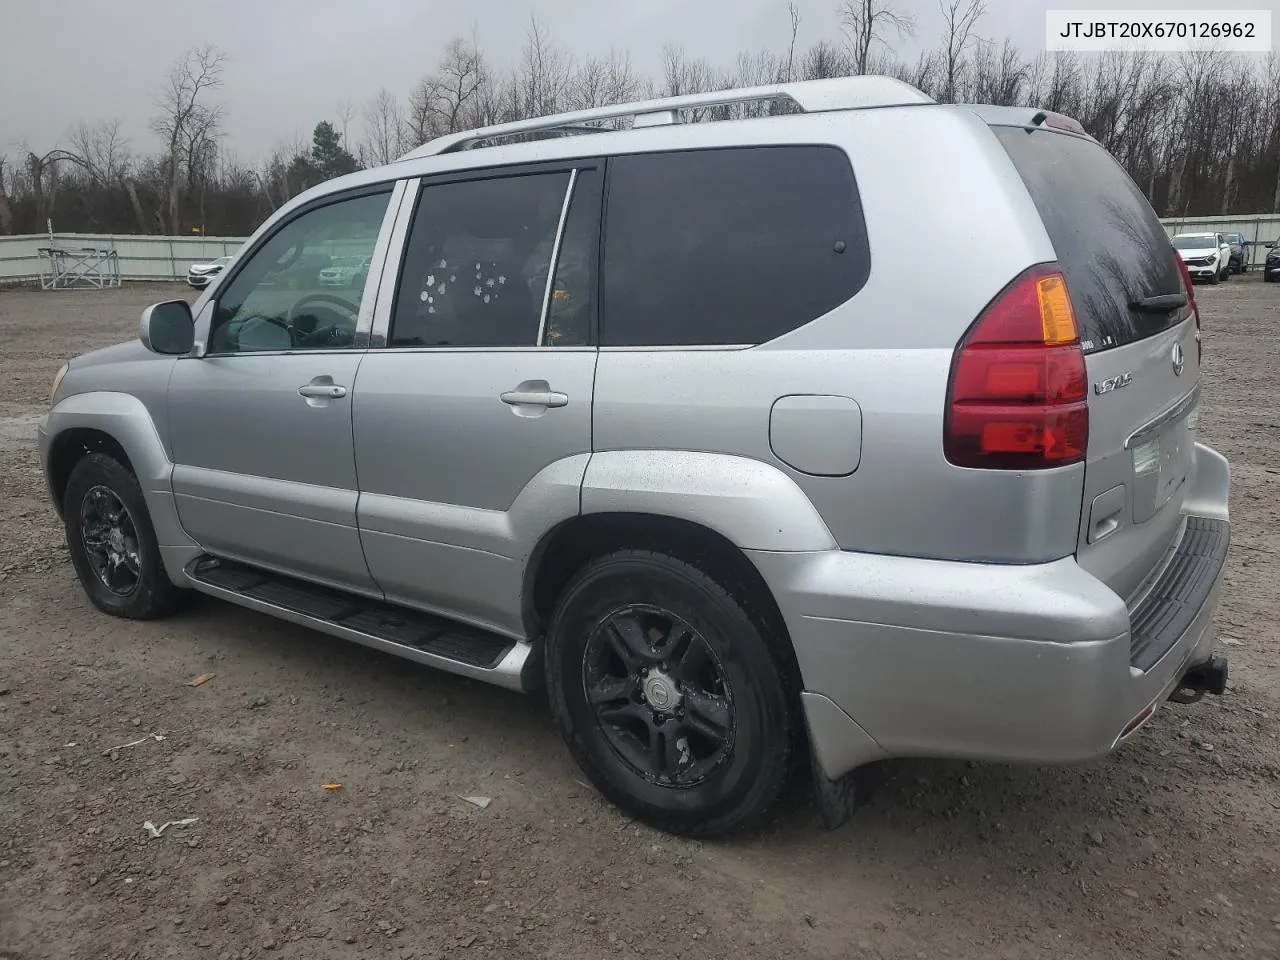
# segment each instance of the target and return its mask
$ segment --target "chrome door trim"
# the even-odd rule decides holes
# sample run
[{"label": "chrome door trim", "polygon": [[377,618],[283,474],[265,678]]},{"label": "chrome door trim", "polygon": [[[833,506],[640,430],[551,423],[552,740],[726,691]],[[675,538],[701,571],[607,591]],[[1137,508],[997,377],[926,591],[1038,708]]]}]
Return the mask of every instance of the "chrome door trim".
[{"label": "chrome door trim", "polygon": [[370,261],[370,265],[359,308],[353,346],[358,349],[368,349],[374,320],[374,311],[382,281],[382,269],[388,254],[392,234],[406,189],[407,181],[399,180],[393,187]]},{"label": "chrome door trim", "polygon": [[386,254],[377,286],[376,300],[372,309],[372,318],[368,347],[375,349],[387,347],[391,315],[397,296],[397,283],[405,251],[409,228],[415,208],[421,182],[419,178],[399,182],[404,188],[389,232]]},{"label": "chrome door trim", "polygon": [[542,346],[544,339],[554,285],[554,281],[558,268],[558,261],[568,213],[576,182],[578,171],[576,166],[570,172],[570,176],[563,201],[548,268],[540,314],[535,346]]}]

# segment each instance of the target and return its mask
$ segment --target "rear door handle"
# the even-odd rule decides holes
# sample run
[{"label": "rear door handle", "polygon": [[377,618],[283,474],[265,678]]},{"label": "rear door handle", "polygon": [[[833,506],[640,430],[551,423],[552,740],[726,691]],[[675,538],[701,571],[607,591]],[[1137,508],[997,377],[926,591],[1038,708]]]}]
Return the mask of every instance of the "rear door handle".
[{"label": "rear door handle", "polygon": [[502,402],[512,406],[539,406],[549,408],[565,407],[570,400],[566,394],[551,390],[545,382],[540,382],[536,384],[526,382],[521,384],[514,390],[505,392],[500,395]]},{"label": "rear door handle", "polygon": [[338,399],[346,396],[347,388],[341,385],[317,383],[308,383],[299,387],[298,392],[302,397],[312,399]]}]

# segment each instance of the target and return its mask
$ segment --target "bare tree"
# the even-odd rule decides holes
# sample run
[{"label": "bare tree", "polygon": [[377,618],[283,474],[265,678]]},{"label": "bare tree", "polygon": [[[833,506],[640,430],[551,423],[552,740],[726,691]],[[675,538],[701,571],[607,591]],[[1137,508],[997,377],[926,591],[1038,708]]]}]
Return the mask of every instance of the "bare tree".
[{"label": "bare tree", "polygon": [[522,117],[536,117],[560,112],[564,107],[574,70],[573,57],[553,43],[548,29],[534,14],[530,19],[517,76]]},{"label": "bare tree", "polygon": [[1271,207],[1271,212],[1280,214],[1280,53],[1273,51],[1268,59],[1263,88],[1266,92],[1264,101],[1262,114],[1271,118],[1271,125],[1267,133],[1264,155],[1275,176]]},{"label": "bare tree", "polygon": [[785,82],[792,82],[795,78],[796,65],[795,61],[797,40],[801,17],[796,0],[788,0],[788,11],[790,27],[789,43],[785,63],[785,69],[781,78]]},{"label": "bare tree", "polygon": [[406,118],[400,102],[389,90],[383,88],[366,103],[362,111],[363,136],[357,148],[357,154],[361,163],[366,167],[390,164],[409,149],[409,133]]},{"label": "bare tree", "polygon": [[939,58],[935,52],[921,52],[913,65],[888,57],[873,57],[869,65],[870,72],[892,76],[940,99],[938,76],[939,72]]},{"label": "bare tree", "polygon": [[69,134],[72,158],[85,172],[92,184],[100,188],[99,193],[105,193],[117,186],[125,191],[138,230],[145,233],[150,225],[143,208],[132,169],[132,160],[127,141],[122,132],[122,122],[117,118],[91,124],[81,121],[74,126]]},{"label": "bare tree", "polygon": [[[636,70],[624,49],[574,55],[554,43],[544,24],[532,19],[518,60],[502,70],[493,69],[474,36],[446,43],[435,69],[406,99],[383,89],[353,111],[350,103],[339,104],[338,121],[357,133],[359,157],[370,166],[395,160],[414,144],[443,133],[568,109],[587,108],[653,96],[874,72],[899,77],[941,100],[1034,106],[1072,115],[1117,158],[1161,213],[1174,216],[1280,210],[1280,54],[1264,60],[1213,52],[1174,57],[1151,53],[1114,53],[1092,58],[1063,52],[1026,58],[1008,41],[985,41],[977,35],[986,0],[939,0],[947,27],[933,48],[910,58],[895,56],[889,43],[911,32],[907,0],[841,0],[845,39],[799,46],[800,13],[796,0],[788,4],[789,30],[779,21],[773,44],[715,63],[675,45],[664,48],[661,69],[649,77]],[[131,154],[118,123],[74,124],[65,143],[31,147],[0,163],[0,231],[36,232],[55,216],[61,229],[172,231],[196,217],[212,231],[249,233],[265,214],[322,177],[311,142],[280,143],[263,161],[243,165],[224,150],[215,96],[224,60],[213,47],[192,51],[175,63],[162,94],[155,128],[164,136],[160,154]],[[748,104],[685,111],[685,120],[716,120],[780,112],[779,105]],[[284,124],[309,128],[305,117]]]},{"label": "bare tree", "polygon": [[190,50],[173,63],[155,104],[161,112],[152,120],[152,128],[166,144],[168,229],[172,233],[180,233],[180,178],[184,167],[190,172],[192,156],[204,156],[207,142],[216,138],[223,111],[222,105],[207,103],[208,94],[221,86],[226,56],[210,43]]},{"label": "bare tree", "polygon": [[271,210],[275,210],[304,187],[302,180],[309,152],[307,144],[296,134],[292,141],[278,144],[260,168],[254,171],[254,175]]},{"label": "bare tree", "polygon": [[81,121],[72,127],[68,137],[72,152],[92,179],[99,184],[110,184],[116,182],[126,171],[129,163],[128,142],[122,132],[122,123],[118,118],[91,124]]},{"label": "bare tree", "polygon": [[456,132],[474,125],[468,122],[470,113],[474,111],[487,74],[484,60],[474,36],[470,39],[456,38],[449,41],[437,71],[423,78],[410,96],[409,126],[417,145],[440,135]]},{"label": "bare tree", "polygon": [[966,49],[975,38],[973,32],[977,22],[985,13],[985,0],[939,0],[944,22],[942,65],[944,84],[942,94],[944,102],[956,103],[956,84]]},{"label": "bare tree", "polygon": [[80,161],[77,156],[61,148],[55,148],[40,156],[27,147],[26,152],[26,177],[34,202],[38,230],[44,230],[55,203],[60,180],[60,165],[68,163],[76,164]]},{"label": "bare tree", "polygon": [[892,30],[902,39],[914,34],[914,18],[896,10],[894,0],[844,0],[839,11],[842,26],[849,43],[856,74],[866,74],[872,51],[877,44],[887,44],[884,38],[886,32]]},{"label": "bare tree", "polygon": [[830,41],[820,40],[807,51],[800,66],[800,77],[805,80],[834,78],[850,74],[853,70],[852,62],[848,54]]},{"label": "bare tree", "polygon": [[339,101],[336,111],[336,116],[338,121],[337,128],[343,143],[350,143],[349,132],[349,127],[357,112],[354,102],[347,97]]},{"label": "bare tree", "polygon": [[643,96],[644,84],[634,70],[628,53],[611,50],[607,58],[587,56],[573,73],[566,96],[566,108],[573,110],[586,109],[631,101]]},{"label": "bare tree", "polygon": [[7,158],[0,155],[0,234],[6,234],[10,235],[14,233],[14,221],[7,183],[8,177],[5,170]]},{"label": "bare tree", "polygon": [[1009,106],[1018,105],[1024,101],[1031,81],[1032,65],[1025,60],[1007,38],[998,48],[994,42],[980,41],[977,46],[973,60],[971,89],[964,98],[973,102]]}]

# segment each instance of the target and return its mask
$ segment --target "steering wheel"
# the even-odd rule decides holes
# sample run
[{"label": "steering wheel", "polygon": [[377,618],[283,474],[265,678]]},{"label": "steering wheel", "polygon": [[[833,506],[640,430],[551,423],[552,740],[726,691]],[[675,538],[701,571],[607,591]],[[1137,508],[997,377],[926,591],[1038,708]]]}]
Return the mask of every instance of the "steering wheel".
[{"label": "steering wheel", "polygon": [[[288,313],[286,324],[298,346],[316,346],[327,340],[335,340],[341,337],[353,335],[358,321],[359,306],[342,297],[325,293],[312,293],[301,298],[293,304]],[[300,328],[297,320],[305,314],[310,305],[325,307],[322,313],[338,312],[346,315],[350,325],[340,322],[323,322],[318,318],[315,326],[308,330]]]},{"label": "steering wheel", "polygon": [[342,297],[325,293],[313,293],[298,299],[291,308],[287,316],[287,322],[290,327],[294,326],[298,315],[302,312],[303,306],[313,303],[321,303],[336,307],[348,313],[354,326],[358,316],[359,306]]}]

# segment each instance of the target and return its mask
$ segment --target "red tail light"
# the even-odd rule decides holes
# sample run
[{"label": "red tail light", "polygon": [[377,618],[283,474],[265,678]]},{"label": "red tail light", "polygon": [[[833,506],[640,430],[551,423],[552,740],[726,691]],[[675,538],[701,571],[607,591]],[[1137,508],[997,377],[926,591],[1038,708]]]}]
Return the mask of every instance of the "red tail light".
[{"label": "red tail light", "polygon": [[1196,329],[1197,364],[1199,367],[1202,357],[1201,320],[1194,294],[1193,284],[1186,264],[1182,257],[1175,252],[1174,256],[1178,264],[1188,302],[1189,308],[1195,317]]},{"label": "red tail light", "polygon": [[1084,460],[1088,436],[1087,373],[1065,278],[1055,264],[1040,264],[1019,275],[986,308],[960,342],[952,363],[944,431],[944,451],[949,462],[962,467],[1026,470],[1064,466]]}]

